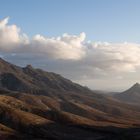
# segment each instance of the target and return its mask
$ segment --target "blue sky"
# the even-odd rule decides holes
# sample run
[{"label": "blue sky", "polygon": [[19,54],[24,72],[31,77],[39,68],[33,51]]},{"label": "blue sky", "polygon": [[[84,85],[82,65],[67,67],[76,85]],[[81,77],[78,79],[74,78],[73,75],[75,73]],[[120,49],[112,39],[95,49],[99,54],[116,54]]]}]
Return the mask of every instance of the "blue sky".
[{"label": "blue sky", "polygon": [[[0,0],[0,56],[12,63],[19,65],[23,67],[28,64],[30,64],[38,68],[58,73],[67,78],[84,85],[88,86],[93,89],[112,90],[123,90],[130,87],[133,83],[140,82],[139,72],[140,74],[140,0]],[[87,41],[91,39],[91,42]],[[19,30],[20,27],[21,33]]]},{"label": "blue sky", "polygon": [[55,36],[59,36],[66,32],[70,34],[78,34],[81,32],[85,32],[87,36],[87,40],[99,41],[118,42],[122,42],[126,41],[131,42],[140,42],[140,27],[139,29],[140,23],[140,0],[1,0],[0,9],[0,18],[3,18],[9,15],[10,19],[10,23],[14,23],[22,29],[22,31],[26,33],[31,36],[38,33],[50,37]]}]

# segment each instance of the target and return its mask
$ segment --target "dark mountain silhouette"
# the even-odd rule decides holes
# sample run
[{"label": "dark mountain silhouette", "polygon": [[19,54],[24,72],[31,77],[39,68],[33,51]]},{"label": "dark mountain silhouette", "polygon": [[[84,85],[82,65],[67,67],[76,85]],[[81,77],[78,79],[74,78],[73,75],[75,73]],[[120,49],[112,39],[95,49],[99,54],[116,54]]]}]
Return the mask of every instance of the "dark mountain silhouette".
[{"label": "dark mountain silhouette", "polygon": [[117,94],[114,95],[115,98],[120,100],[121,101],[127,102],[130,103],[140,104],[140,84],[138,83],[135,84],[129,89],[121,93]]},{"label": "dark mountain silhouette", "polygon": [[[122,102],[109,96],[101,95],[96,93],[87,88],[73,82],[57,74],[51,72],[47,72],[40,69],[36,69],[29,65],[23,68],[14,65],[9,63],[2,59],[0,59],[0,139],[15,139],[24,139],[22,140],[30,139],[65,140],[72,140],[70,139],[79,140],[119,140],[140,139],[140,133],[139,129],[140,125],[140,106],[132,104]],[[135,85],[135,88],[138,89],[139,85]]]}]

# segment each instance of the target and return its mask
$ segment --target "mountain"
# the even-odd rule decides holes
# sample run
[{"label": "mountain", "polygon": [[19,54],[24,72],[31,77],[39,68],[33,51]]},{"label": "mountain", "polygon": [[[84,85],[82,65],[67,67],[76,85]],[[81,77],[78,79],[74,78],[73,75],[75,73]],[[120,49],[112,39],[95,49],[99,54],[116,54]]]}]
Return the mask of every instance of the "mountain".
[{"label": "mountain", "polygon": [[125,91],[121,93],[115,94],[114,97],[119,100],[122,101],[130,103],[139,104],[140,104],[140,84],[138,83],[137,83],[132,86],[132,87]]},{"label": "mountain", "polygon": [[89,94],[90,90],[89,89],[81,86],[67,79],[66,79],[59,75],[51,72],[47,72],[40,69],[35,69],[30,65],[25,66],[27,67],[22,68],[14,65],[7,62],[2,59],[0,59],[0,88],[6,89],[14,91],[24,92],[28,92],[34,94],[48,94],[62,92],[66,92],[64,91],[71,92],[79,92],[83,93],[88,92]]},{"label": "mountain", "polygon": [[35,140],[33,139],[62,140],[72,140],[70,139],[79,140],[105,140],[112,139],[110,140],[135,139],[140,139],[140,119],[140,106],[132,104],[122,102],[109,96],[99,94],[87,88],[73,82],[57,74],[51,72],[47,72],[40,69],[36,69],[29,65],[23,68],[9,63],[2,59],[0,59],[0,139],[5,140],[18,139],[24,140],[28,139]]}]

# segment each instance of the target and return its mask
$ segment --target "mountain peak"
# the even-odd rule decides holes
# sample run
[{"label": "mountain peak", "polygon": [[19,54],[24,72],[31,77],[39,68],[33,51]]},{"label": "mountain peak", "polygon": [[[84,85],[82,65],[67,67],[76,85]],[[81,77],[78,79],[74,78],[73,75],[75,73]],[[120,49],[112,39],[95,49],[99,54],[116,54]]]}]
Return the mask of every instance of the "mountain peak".
[{"label": "mountain peak", "polygon": [[138,82],[136,83],[131,87],[134,88],[140,88],[140,84]]},{"label": "mountain peak", "polygon": [[32,65],[30,64],[29,64],[24,68],[29,69],[33,69]]},{"label": "mountain peak", "polygon": [[120,100],[121,101],[127,102],[128,103],[132,103],[139,104],[140,98],[140,84],[139,83],[135,83],[132,87],[125,91],[121,93],[117,94],[114,96],[115,98]]},{"label": "mountain peak", "polygon": [[140,84],[139,83],[135,83],[132,87],[125,91],[124,90],[125,94],[127,93],[128,95],[132,94],[130,95],[134,94],[132,95],[136,94],[140,94]]},{"label": "mountain peak", "polygon": [[138,82],[133,85],[138,86],[140,85],[140,84]]}]

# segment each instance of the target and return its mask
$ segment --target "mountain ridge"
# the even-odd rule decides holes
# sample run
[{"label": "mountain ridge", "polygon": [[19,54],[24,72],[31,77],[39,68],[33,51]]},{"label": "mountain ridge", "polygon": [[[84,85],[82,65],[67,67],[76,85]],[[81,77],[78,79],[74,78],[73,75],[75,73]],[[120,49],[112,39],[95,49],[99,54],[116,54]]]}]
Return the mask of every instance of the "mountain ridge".
[{"label": "mountain ridge", "polygon": [[[63,91],[68,90],[72,91],[73,90],[78,91],[83,90],[88,92],[91,91],[87,88],[83,87],[78,84],[74,83],[71,81],[57,74],[50,72],[46,72],[40,69],[34,69],[31,65],[27,65],[27,66],[22,68],[14,65],[7,62],[2,59],[0,59],[0,63],[2,63],[2,65],[0,67],[0,79],[1,77],[0,85],[1,87],[11,90],[34,93],[36,92],[40,92],[39,95],[43,89],[46,93],[48,89],[53,91],[58,90]],[[17,84],[18,86],[18,88],[17,88],[13,86]],[[14,81],[13,85],[11,85],[12,82],[10,81]],[[22,87],[25,87],[23,90]],[[28,89],[29,90],[24,90],[24,89]],[[46,86],[49,85],[48,87]]]}]

